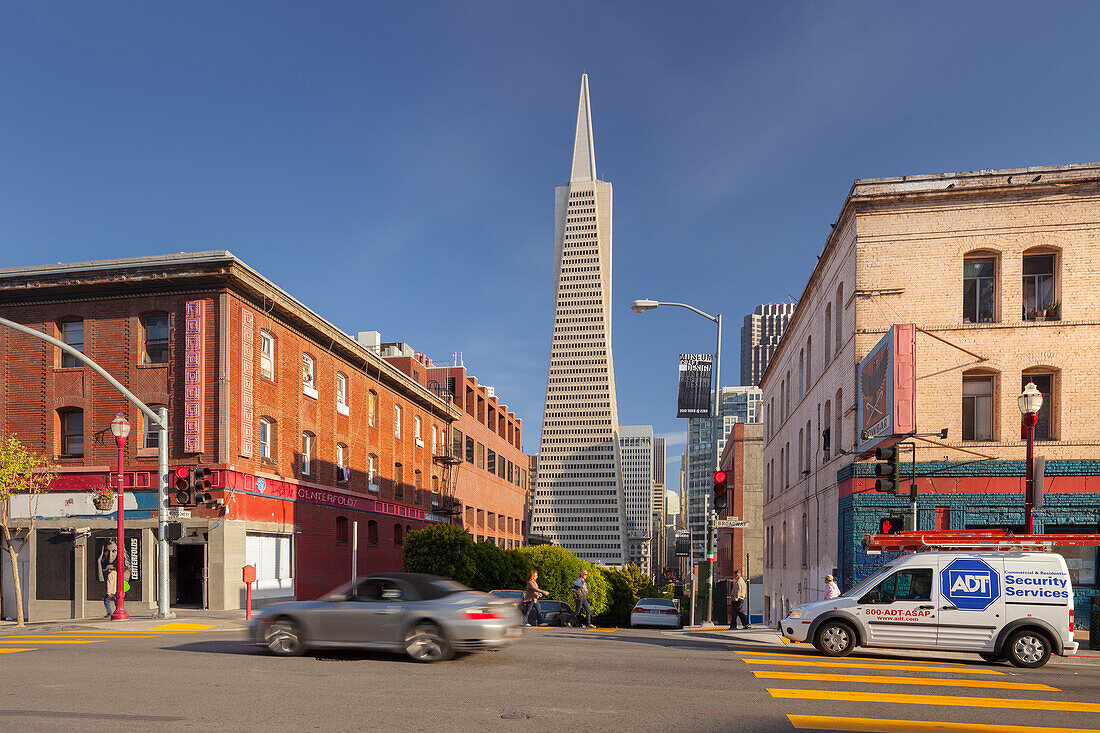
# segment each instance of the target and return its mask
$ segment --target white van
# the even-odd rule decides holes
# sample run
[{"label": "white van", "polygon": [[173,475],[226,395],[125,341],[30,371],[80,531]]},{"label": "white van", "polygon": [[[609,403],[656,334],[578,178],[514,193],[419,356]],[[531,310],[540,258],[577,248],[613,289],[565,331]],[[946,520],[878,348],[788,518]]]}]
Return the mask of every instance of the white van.
[{"label": "white van", "polygon": [[1076,654],[1079,645],[1073,641],[1073,593],[1066,563],[1061,555],[1049,552],[921,552],[900,557],[839,598],[796,606],[780,624],[780,633],[791,641],[811,641],[820,652],[829,656],[846,656],[857,646],[975,652],[988,662],[1007,659],[1019,667],[1040,668],[1052,655]]}]

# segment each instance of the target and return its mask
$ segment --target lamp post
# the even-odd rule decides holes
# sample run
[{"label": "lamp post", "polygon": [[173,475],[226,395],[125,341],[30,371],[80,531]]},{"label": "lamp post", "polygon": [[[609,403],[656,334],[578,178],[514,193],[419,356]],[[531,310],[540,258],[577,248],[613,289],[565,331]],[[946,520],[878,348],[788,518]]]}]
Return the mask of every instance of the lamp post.
[{"label": "lamp post", "polygon": [[1027,442],[1026,453],[1025,478],[1025,534],[1033,534],[1033,512],[1035,491],[1034,482],[1034,433],[1038,418],[1038,414],[1043,402],[1043,396],[1033,381],[1029,381],[1017,399],[1022,416],[1022,424]]},{"label": "lamp post", "polygon": [[[661,306],[673,306],[687,309],[715,323],[717,329],[716,348],[714,358],[714,375],[712,397],[712,430],[713,470],[719,470],[719,443],[721,439],[721,428],[719,418],[721,341],[722,335],[722,314],[711,315],[688,304],[673,302],[663,302],[647,299],[639,299],[632,303],[631,308],[634,312],[640,314]],[[716,545],[716,529],[717,513],[713,511],[709,517],[704,514],[706,530],[705,535],[705,550],[707,567],[703,574],[706,579],[706,591],[703,606],[702,621],[709,623],[712,618],[712,598],[714,582],[714,558],[711,553]],[[694,560],[694,538],[692,538],[692,560]],[[690,512],[688,524],[690,530]]]},{"label": "lamp post", "polygon": [[111,431],[114,436],[118,452],[117,497],[117,536],[116,571],[116,608],[112,616],[112,620],[125,620],[129,618],[124,606],[124,559],[126,551],[124,541],[124,501],[123,472],[124,452],[131,425],[121,411],[111,423]]}]

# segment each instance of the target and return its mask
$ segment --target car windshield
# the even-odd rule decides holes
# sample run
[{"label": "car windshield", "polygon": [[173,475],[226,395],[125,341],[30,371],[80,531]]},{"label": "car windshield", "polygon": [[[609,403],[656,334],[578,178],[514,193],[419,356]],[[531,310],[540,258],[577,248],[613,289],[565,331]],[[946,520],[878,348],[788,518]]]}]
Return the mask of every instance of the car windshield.
[{"label": "car windshield", "polygon": [[435,580],[430,582],[430,585],[434,588],[447,594],[471,590],[470,588],[456,581],[450,580]]},{"label": "car windshield", "polygon": [[637,605],[642,606],[662,607],[675,608],[675,602],[672,600],[660,598],[644,598],[639,601]]},{"label": "car windshield", "polygon": [[342,600],[346,599],[350,590],[358,581],[348,581],[329,592],[321,596],[319,600],[326,601]]},{"label": "car windshield", "polygon": [[866,579],[860,584],[842,595],[842,597],[853,597],[860,596],[868,588],[883,578],[893,569],[894,565],[888,565],[883,568]]},{"label": "car windshield", "polygon": [[507,598],[518,598],[522,597],[523,593],[522,591],[504,590],[494,590],[489,594],[496,596]]}]

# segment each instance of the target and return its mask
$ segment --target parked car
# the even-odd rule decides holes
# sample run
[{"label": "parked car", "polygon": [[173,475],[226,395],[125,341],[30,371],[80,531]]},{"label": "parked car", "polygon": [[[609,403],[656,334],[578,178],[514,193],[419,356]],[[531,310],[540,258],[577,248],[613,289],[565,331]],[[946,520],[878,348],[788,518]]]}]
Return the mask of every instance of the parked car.
[{"label": "parked car", "polygon": [[680,628],[680,612],[676,600],[660,598],[646,598],[638,601],[631,613],[630,623],[632,627],[641,627],[646,626]]},{"label": "parked car", "polygon": [[510,600],[512,606],[518,609],[522,603],[523,591],[517,590],[491,590],[489,594],[499,598]]},{"label": "parked car", "polygon": [[250,625],[250,635],[253,641],[279,657],[299,655],[310,649],[338,647],[403,651],[416,661],[429,662],[448,659],[458,652],[503,648],[521,637],[523,621],[510,601],[473,590],[452,580],[432,575],[409,573],[389,573],[368,576],[345,584],[314,601],[280,603],[265,607]]},{"label": "parked car", "polygon": [[562,601],[547,599],[541,599],[537,601],[540,626],[560,626],[571,625],[574,620],[574,610],[569,603]]}]

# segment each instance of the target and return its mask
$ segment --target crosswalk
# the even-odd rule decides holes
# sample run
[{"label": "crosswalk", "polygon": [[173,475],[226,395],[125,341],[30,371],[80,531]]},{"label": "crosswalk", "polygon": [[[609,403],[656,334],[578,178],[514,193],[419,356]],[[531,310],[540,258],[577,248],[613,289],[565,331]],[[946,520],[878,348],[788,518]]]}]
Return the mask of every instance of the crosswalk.
[{"label": "crosswalk", "polygon": [[[1100,702],[1070,699],[1060,688],[1022,676],[1005,674],[1011,669],[940,661],[879,657],[832,658],[791,650],[735,652],[756,678],[765,683],[767,693],[776,700],[789,701],[796,711],[810,703],[814,714],[792,712],[786,716],[795,729],[808,730],[901,733],[933,730],[972,733],[1071,733],[1100,730]],[[1038,719],[1055,712],[1065,721],[1067,714],[1080,714],[1087,727],[1057,727],[1020,725],[1029,715],[1028,711]],[[913,719],[832,715],[827,713],[857,710],[867,714],[889,709],[892,705],[905,707],[905,714],[913,716],[913,708],[930,711]],[[978,719],[1009,720],[1013,723],[961,722],[951,717],[965,718],[966,713],[951,708],[970,709]]]},{"label": "crosswalk", "polygon": [[180,623],[176,622],[130,631],[102,630],[75,630],[49,634],[22,634],[7,636],[0,636],[0,654],[7,654],[34,651],[42,647],[51,647],[57,645],[80,645],[101,643],[119,639],[139,639],[160,638],[165,636],[196,633],[213,628],[213,624]]}]

